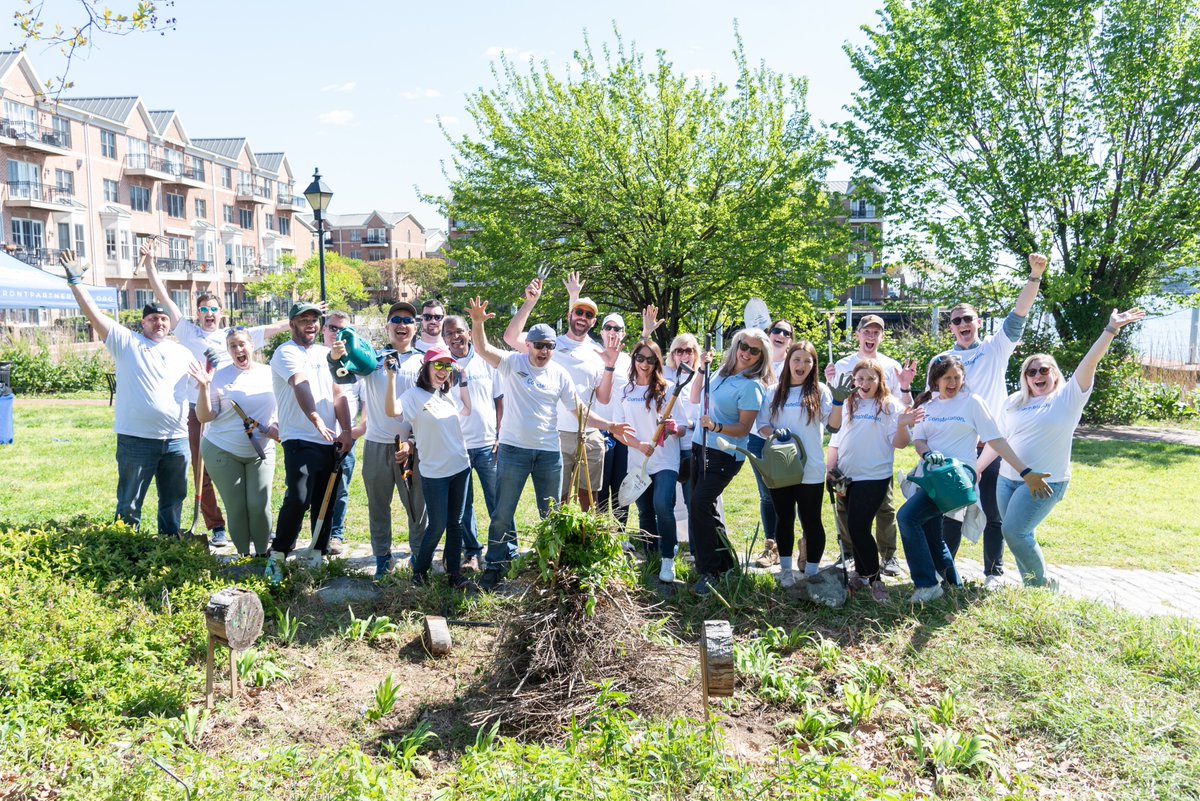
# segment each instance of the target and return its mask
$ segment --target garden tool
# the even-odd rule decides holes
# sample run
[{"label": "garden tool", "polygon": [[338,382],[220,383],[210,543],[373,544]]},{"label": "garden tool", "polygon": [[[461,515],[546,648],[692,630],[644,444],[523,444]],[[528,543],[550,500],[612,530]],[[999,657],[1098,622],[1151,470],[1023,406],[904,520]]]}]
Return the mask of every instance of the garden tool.
[{"label": "garden tool", "polygon": [[[411,468],[406,465],[402,471],[402,480],[404,481],[409,493],[409,502],[404,505],[409,516],[410,522],[415,521],[415,517],[412,506],[412,473]],[[399,453],[401,449],[401,436],[396,434],[394,440],[396,453]]]},{"label": "garden tool", "polygon": [[255,430],[263,431],[262,426],[246,415],[239,405],[235,401],[231,401],[232,407],[242,421],[246,435],[259,458],[266,459],[266,454],[262,445],[255,436]]},{"label": "garden tool", "polygon": [[[704,364],[703,400],[703,415],[708,417],[710,409],[710,383],[711,361]],[[702,427],[701,440],[703,461],[702,462],[701,473],[702,477],[707,477],[708,451],[707,447],[708,429]],[[712,346],[712,333],[705,333],[704,352],[708,353]]]},{"label": "garden tool", "polygon": [[336,485],[338,481],[345,454],[339,452],[335,460],[334,467],[326,487],[316,522],[313,528],[312,538],[308,550],[312,553],[316,553],[316,545],[327,517]]},{"label": "garden tool", "polygon": [[[618,498],[620,506],[628,506],[634,503],[652,484],[647,470],[651,455],[647,455],[639,470],[634,473],[628,473],[618,489]],[[651,442],[652,449],[657,447],[663,439],[665,427],[675,404],[683,388],[689,384],[696,372],[686,365],[681,364],[677,375],[679,379],[660,417],[658,426]]]},{"label": "garden tool", "polygon": [[743,322],[746,328],[756,328],[766,331],[770,326],[771,320],[769,311],[765,303],[762,299],[756,297],[750,299],[746,304],[744,308]]},{"label": "garden tool", "polygon": [[[849,592],[850,591],[844,544],[840,536],[834,538],[838,540],[841,571],[841,579],[843,587]],[[837,490],[837,483],[832,475],[826,478],[826,486],[830,498],[831,508],[836,511],[837,505],[837,495],[844,493],[845,482],[841,481],[843,490]]]}]

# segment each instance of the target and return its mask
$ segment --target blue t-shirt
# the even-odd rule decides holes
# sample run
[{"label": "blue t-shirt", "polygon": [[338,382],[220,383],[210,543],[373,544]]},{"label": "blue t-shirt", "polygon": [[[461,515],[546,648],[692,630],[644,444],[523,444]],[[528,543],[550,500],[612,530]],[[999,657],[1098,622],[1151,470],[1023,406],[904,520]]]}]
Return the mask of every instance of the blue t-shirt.
[{"label": "blue t-shirt", "polygon": [[[715,422],[728,426],[737,424],[742,411],[753,411],[757,413],[762,406],[766,391],[761,382],[741,374],[728,376],[719,376],[711,380],[710,389],[710,415]],[[742,448],[748,448],[749,434],[736,438],[710,432],[710,446],[715,447],[711,442],[713,436]],[[732,453],[739,462],[745,459],[744,455],[739,452]]]}]

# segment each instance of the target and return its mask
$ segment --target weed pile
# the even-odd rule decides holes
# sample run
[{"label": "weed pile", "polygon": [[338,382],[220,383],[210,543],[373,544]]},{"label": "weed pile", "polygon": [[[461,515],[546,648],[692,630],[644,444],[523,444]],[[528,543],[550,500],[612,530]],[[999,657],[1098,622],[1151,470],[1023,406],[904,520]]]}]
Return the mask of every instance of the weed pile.
[{"label": "weed pile", "polygon": [[655,716],[678,711],[682,680],[678,676],[686,670],[678,653],[648,640],[645,633],[656,617],[655,605],[642,599],[633,565],[621,549],[626,532],[615,519],[587,514],[574,505],[558,506],[533,530],[537,575],[514,614],[503,626],[485,688],[490,704],[474,716],[476,726],[498,719],[512,735],[535,740],[561,740],[571,723],[591,717],[596,712],[596,688],[603,685],[629,699],[630,708],[642,715]]}]

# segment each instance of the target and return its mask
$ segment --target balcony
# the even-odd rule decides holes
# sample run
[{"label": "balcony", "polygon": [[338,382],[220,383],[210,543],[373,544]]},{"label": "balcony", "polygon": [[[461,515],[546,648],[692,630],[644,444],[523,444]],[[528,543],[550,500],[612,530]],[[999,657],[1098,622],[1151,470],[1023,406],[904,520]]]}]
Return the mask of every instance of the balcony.
[{"label": "balcony", "polygon": [[368,247],[388,247],[389,242],[386,236],[376,237],[368,236],[361,241],[361,245]]},{"label": "balcony", "polygon": [[213,272],[214,264],[211,260],[202,260],[179,258],[160,257],[155,260],[156,269],[165,277],[169,274],[181,274],[172,276],[178,280],[187,280],[189,273],[207,274]]},{"label": "balcony", "polygon": [[272,200],[271,194],[263,187],[259,185],[251,183],[239,183],[236,191],[237,201],[242,202],[250,202],[266,204],[270,203]]},{"label": "balcony", "polygon": [[5,248],[7,253],[17,259],[29,265],[40,268],[48,266],[58,266],[59,255],[62,251],[58,249],[40,248],[29,248],[16,246],[11,249]]},{"label": "balcony", "polygon": [[297,195],[281,193],[277,195],[276,203],[277,209],[281,211],[308,211],[309,207],[305,198],[301,195]]},{"label": "balcony", "polygon": [[58,187],[45,185],[37,182],[27,182],[11,181],[7,183],[8,191],[5,203],[9,207],[32,208],[55,211],[63,211],[75,207],[73,190]]},{"label": "balcony", "polygon": [[877,222],[880,220],[875,205],[856,201],[852,201],[850,205],[850,211],[849,218],[851,222]]},{"label": "balcony", "polygon": [[178,165],[173,162],[169,163],[163,159],[142,153],[131,153],[125,157],[125,175],[143,177],[158,181],[173,181],[175,177],[173,173]]},{"label": "balcony", "polygon": [[202,189],[207,187],[204,173],[192,165],[185,164],[175,161],[162,161],[162,169],[171,177],[164,179],[166,183],[186,186],[192,188],[198,188]]},{"label": "balcony", "polygon": [[27,121],[19,120],[0,119],[0,143],[15,147],[28,149],[55,155],[69,155],[71,144],[69,132],[56,130]]}]

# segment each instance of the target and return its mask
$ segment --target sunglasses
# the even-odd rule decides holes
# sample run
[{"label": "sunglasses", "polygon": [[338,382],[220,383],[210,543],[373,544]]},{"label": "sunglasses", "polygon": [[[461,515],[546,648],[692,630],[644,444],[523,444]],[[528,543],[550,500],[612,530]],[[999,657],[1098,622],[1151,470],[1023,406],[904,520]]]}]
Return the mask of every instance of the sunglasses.
[{"label": "sunglasses", "polygon": [[602,327],[602,331],[619,332],[625,332],[625,327],[612,324],[607,324]]},{"label": "sunglasses", "polygon": [[572,311],[574,315],[583,317],[590,320],[596,317],[595,313],[589,310],[580,308],[577,308]]},{"label": "sunglasses", "polygon": [[748,352],[753,356],[758,357],[762,355],[762,350],[757,347],[752,347],[743,341],[738,343],[738,350],[744,352]]},{"label": "sunglasses", "polygon": [[412,325],[415,321],[414,317],[404,316],[394,316],[389,319],[389,323],[396,325]]},{"label": "sunglasses", "polygon": [[638,363],[649,363],[653,364],[657,363],[657,358],[652,355],[647,356],[639,353],[634,356],[633,360]]},{"label": "sunglasses", "polygon": [[444,315],[439,314],[423,313],[422,316],[423,320],[428,321],[440,321],[444,319]]},{"label": "sunglasses", "polygon": [[247,330],[247,326],[233,326],[225,329],[225,333],[228,335],[233,333]]},{"label": "sunglasses", "polygon": [[793,337],[793,332],[791,330],[785,329],[779,327],[771,328],[770,335],[780,335],[789,338]]},{"label": "sunglasses", "polygon": [[336,333],[344,330],[345,326],[338,326],[326,324],[325,328],[330,331]]},{"label": "sunglasses", "polygon": [[198,308],[199,313],[204,314],[208,314],[210,313],[215,314],[221,312],[219,307],[202,306]]},{"label": "sunglasses", "polygon": [[694,348],[688,347],[678,347],[673,350],[673,353],[682,354],[693,354],[696,352]]},{"label": "sunglasses", "polygon": [[1040,376],[1046,376],[1050,374],[1051,370],[1050,366],[1043,366],[1039,367],[1031,367],[1026,369],[1025,375],[1029,377]]},{"label": "sunglasses", "polygon": [[967,314],[950,318],[950,323],[953,325],[967,324],[971,323],[976,319],[975,315]]},{"label": "sunglasses", "polygon": [[435,369],[444,371],[453,369],[453,362],[441,361],[434,361],[430,363],[433,367]]},{"label": "sunglasses", "polygon": [[549,342],[534,342],[528,344],[536,350],[542,350],[547,349],[552,351],[556,347],[555,343]]}]

